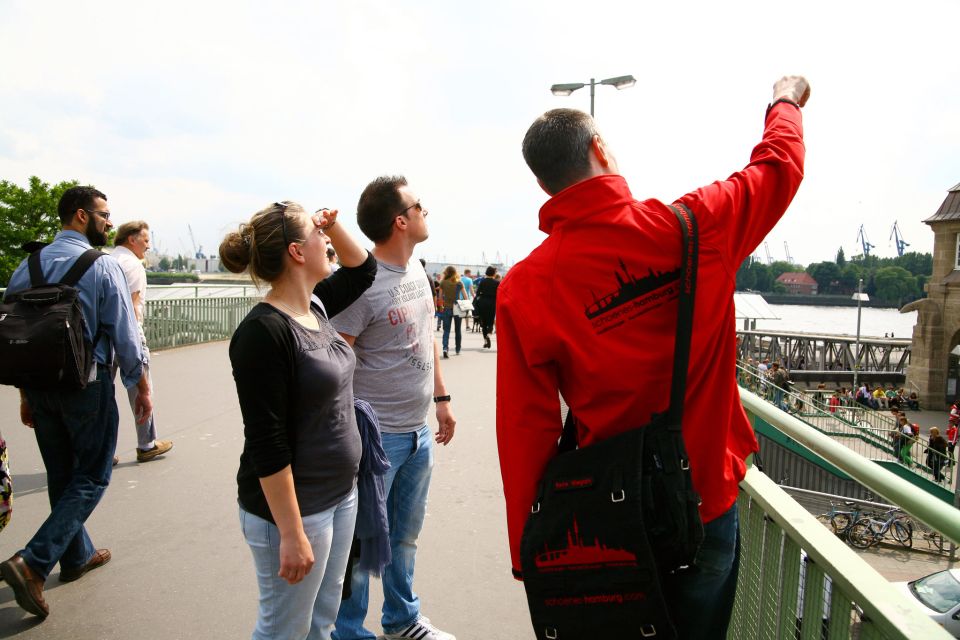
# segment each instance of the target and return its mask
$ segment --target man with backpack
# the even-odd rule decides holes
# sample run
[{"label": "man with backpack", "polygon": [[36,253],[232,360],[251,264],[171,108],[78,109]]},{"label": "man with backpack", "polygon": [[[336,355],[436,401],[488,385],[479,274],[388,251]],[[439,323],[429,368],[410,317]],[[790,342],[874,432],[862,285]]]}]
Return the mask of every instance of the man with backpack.
[{"label": "man with backpack", "polygon": [[[50,613],[43,596],[44,582],[59,561],[61,582],[73,581],[110,560],[110,550],[94,548],[84,526],[110,481],[119,422],[111,364],[116,357],[124,387],[138,386],[135,408],[136,420],[145,421],[152,412],[152,401],[136,319],[124,275],[117,261],[111,256],[88,254],[92,247],[106,244],[106,233],[112,226],[105,194],[91,187],[72,187],[64,193],[57,206],[62,228],[52,243],[22,263],[12,275],[3,301],[25,297],[26,291],[70,280],[77,275],[71,268],[86,255],[94,258],[72,286],[62,289],[64,295],[77,295],[82,313],[83,339],[93,352],[89,369],[83,357],[78,380],[39,386],[21,385],[20,419],[27,426],[33,428],[46,470],[51,513],[24,548],[0,565],[0,573],[13,590],[19,606],[42,619]],[[56,372],[58,365],[54,360],[48,366]],[[7,331],[0,320],[0,333]]]}]

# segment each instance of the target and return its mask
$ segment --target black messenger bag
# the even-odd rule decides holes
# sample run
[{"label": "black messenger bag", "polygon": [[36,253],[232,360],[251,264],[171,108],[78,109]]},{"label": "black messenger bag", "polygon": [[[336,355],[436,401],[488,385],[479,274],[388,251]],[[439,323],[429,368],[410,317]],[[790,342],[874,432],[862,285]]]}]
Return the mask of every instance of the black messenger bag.
[{"label": "black messenger bag", "polygon": [[522,574],[535,633],[538,640],[579,640],[677,637],[663,596],[659,576],[693,563],[704,533],[699,514],[699,497],[694,490],[681,430],[692,324],[698,248],[696,221],[691,211],[682,205],[671,207],[681,223],[683,246],[678,317],[669,410],[654,417],[651,423],[577,450],[575,417],[568,413],[559,446],[560,452],[547,466],[521,540]]}]

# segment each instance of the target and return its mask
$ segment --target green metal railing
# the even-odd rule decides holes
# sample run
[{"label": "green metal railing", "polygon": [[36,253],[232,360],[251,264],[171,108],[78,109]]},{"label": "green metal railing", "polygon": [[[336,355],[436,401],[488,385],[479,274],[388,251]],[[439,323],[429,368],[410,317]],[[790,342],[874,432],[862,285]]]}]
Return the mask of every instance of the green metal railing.
[{"label": "green metal railing", "polygon": [[[769,638],[845,638],[934,639],[951,637],[853,551],[763,473],[752,467],[741,484],[740,512],[742,552],[736,604],[728,638],[765,640]],[[876,493],[952,541],[960,540],[960,512],[872,462],[745,389],[740,389],[741,399],[748,414],[759,417]]]},{"label": "green metal railing", "polygon": [[[778,388],[757,369],[743,363],[738,363],[738,384],[774,404],[778,402],[791,413],[819,431],[843,443],[852,450],[867,458],[892,464],[898,464],[937,485],[953,487],[953,468],[950,457],[935,451],[928,452],[926,443],[917,438],[900,439],[895,446],[893,436],[900,433],[900,429],[889,414],[857,405],[843,405],[831,408],[815,394]],[[938,462],[940,481],[936,479],[932,464]]]},{"label": "green metal railing", "polygon": [[244,297],[200,297],[148,300],[146,306],[144,329],[149,347],[154,350],[183,346],[230,338],[239,323],[248,312],[262,299],[258,295]]}]

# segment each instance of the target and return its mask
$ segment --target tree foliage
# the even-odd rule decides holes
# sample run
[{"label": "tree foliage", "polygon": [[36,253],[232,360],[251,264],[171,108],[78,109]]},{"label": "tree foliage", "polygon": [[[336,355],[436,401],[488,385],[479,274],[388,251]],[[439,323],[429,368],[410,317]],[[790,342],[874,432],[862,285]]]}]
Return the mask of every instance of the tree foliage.
[{"label": "tree foliage", "polygon": [[42,181],[37,176],[32,176],[27,187],[23,188],[11,182],[0,180],[0,286],[6,286],[14,270],[27,255],[21,248],[24,243],[37,240],[50,243],[61,227],[57,212],[57,203],[65,190],[79,183],[75,181],[61,182],[52,186]]},{"label": "tree foliage", "polygon": [[[836,260],[809,264],[805,271],[817,281],[819,294],[850,295],[858,289],[859,281],[863,278],[863,291],[880,302],[899,306],[923,296],[923,287],[932,273],[932,255],[928,253],[907,253],[902,256],[887,258],[856,256],[849,260],[845,259],[843,249],[839,249]],[[749,258],[740,265],[736,275],[737,289],[778,293],[776,279],[783,273],[799,270],[797,266],[780,260],[768,265],[758,260]]]}]

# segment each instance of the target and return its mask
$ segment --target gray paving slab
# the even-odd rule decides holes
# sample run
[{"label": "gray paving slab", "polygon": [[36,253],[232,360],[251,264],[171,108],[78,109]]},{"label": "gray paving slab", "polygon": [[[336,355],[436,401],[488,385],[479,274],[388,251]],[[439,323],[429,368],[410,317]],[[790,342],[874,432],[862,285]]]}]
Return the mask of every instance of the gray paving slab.
[{"label": "gray paving slab", "polygon": [[[154,353],[153,367],[159,434],[176,442],[166,458],[142,465],[135,461],[135,433],[125,396],[119,396],[121,420],[118,453],[121,459],[107,493],[87,524],[95,545],[112,549],[113,561],[76,582],[60,585],[56,569],[47,582],[45,594],[52,612],[43,624],[17,607],[11,590],[0,582],[0,638],[93,640],[138,639],[249,638],[255,619],[257,594],[250,554],[240,534],[237,514],[235,475],[243,440],[242,424],[224,342]],[[495,350],[483,350],[479,334],[466,333],[463,354],[441,362],[454,403],[458,426],[454,442],[438,451],[425,528],[420,541],[416,585],[426,616],[461,639],[524,640],[532,637],[522,585],[510,576],[495,434]],[[0,536],[0,558],[5,559],[20,549],[49,513],[44,469],[31,431],[19,423],[17,390],[0,386],[0,426],[8,443],[15,484],[14,517]],[[379,634],[379,587],[374,582],[367,627]]]}]

